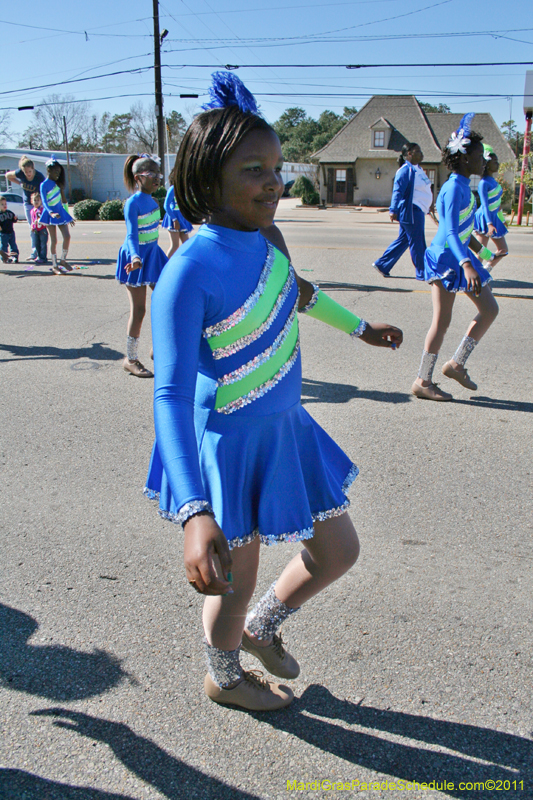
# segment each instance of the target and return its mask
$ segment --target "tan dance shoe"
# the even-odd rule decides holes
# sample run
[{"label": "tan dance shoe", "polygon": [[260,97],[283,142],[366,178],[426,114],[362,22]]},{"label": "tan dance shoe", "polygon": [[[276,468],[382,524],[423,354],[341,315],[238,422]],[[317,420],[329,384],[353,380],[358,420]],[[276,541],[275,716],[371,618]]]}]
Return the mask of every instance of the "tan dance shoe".
[{"label": "tan dance shoe", "polygon": [[455,368],[449,360],[442,366],[442,373],[447,377],[455,380],[466,388],[474,391],[478,389],[477,385],[469,376],[466,368],[462,367]]},{"label": "tan dance shoe", "polygon": [[271,674],[284,679],[295,679],[300,674],[300,668],[298,663],[295,658],[288,653],[283,646],[283,641],[281,635],[274,635],[272,643],[265,647],[258,646],[247,634],[245,630],[242,640],[242,649],[257,658],[269,672]]},{"label": "tan dance shoe", "polygon": [[259,671],[244,671],[243,679],[231,689],[220,688],[207,673],[204,682],[204,689],[207,697],[218,704],[231,706],[253,711],[273,711],[288,706],[294,698],[293,692],[288,687],[265,680]]},{"label": "tan dance shoe", "polygon": [[411,391],[413,395],[420,399],[425,399],[444,402],[453,400],[452,395],[440,389],[436,384],[432,383],[426,387],[420,385],[415,382],[412,386]]},{"label": "tan dance shoe", "polygon": [[146,368],[142,364],[138,359],[133,362],[129,362],[126,357],[123,363],[123,367],[124,371],[128,372],[133,375],[137,377],[144,378],[153,378],[154,374]]}]

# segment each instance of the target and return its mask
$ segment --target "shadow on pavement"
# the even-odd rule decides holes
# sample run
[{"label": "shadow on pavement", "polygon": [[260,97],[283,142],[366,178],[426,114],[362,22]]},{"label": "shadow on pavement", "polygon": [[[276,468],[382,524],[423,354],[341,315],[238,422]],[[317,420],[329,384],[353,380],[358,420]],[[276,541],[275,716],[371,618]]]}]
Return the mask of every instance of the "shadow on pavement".
[{"label": "shadow on pavement", "polygon": [[326,291],[349,291],[372,292],[378,291],[383,292],[410,293],[414,291],[413,289],[393,288],[390,284],[388,280],[384,280],[384,284],[377,285],[357,284],[322,281],[317,281],[320,288]]},{"label": "shadow on pavement", "polygon": [[491,288],[508,289],[533,289],[533,282],[520,281],[515,279],[508,279],[501,277],[494,277],[491,283]]},{"label": "shadow on pavement", "polygon": [[134,774],[141,780],[150,785],[170,800],[182,800],[182,798],[212,798],[218,800],[260,800],[256,795],[237,789],[186,764],[170,754],[150,740],[134,733],[130,727],[122,723],[114,722],[66,709],[55,708],[31,712],[35,716],[53,716],[55,726],[71,730],[90,739],[107,744],[119,760]]},{"label": "shadow on pavement", "polygon": [[321,402],[328,403],[346,403],[355,398],[395,404],[410,402],[412,398],[411,394],[398,392],[386,392],[375,390],[362,390],[352,385],[334,383],[313,380],[305,378],[302,383],[302,404],[315,403]]},{"label": "shadow on pavement", "polygon": [[[407,784],[429,782],[455,784],[439,790],[448,796],[479,800],[490,795],[489,789],[459,788],[461,782],[510,781],[510,789],[502,792],[507,797],[525,797],[529,791],[533,774],[533,741],[519,736],[466,724],[433,719],[429,717],[367,707],[334,697],[324,686],[312,685],[286,711],[257,716],[275,728],[289,733],[324,752],[330,753],[347,762],[390,777],[388,783],[401,780]],[[335,724],[332,719],[424,743],[430,747],[443,747],[456,753],[441,752],[395,741]],[[413,789],[406,785],[403,796],[407,796]],[[344,780],[349,781],[355,776],[347,774]]]},{"label": "shadow on pavement", "polygon": [[0,639],[2,646],[0,653],[0,687],[57,701],[71,701],[83,699],[101,694],[118,685],[130,675],[122,669],[120,659],[105,651],[96,649],[92,652],[82,652],[63,645],[35,645],[28,643],[28,639],[38,630],[38,623],[29,615],[16,609],[0,604]]},{"label": "shadow on pavement", "polygon": [[13,361],[26,360],[51,359],[64,360],[77,360],[83,358],[99,361],[117,361],[124,358],[124,353],[117,351],[102,343],[92,343],[90,346],[81,348],[68,348],[64,349],[52,346],[24,346],[4,344],[0,344],[0,351],[5,351],[10,353],[16,358],[0,358],[0,363]]},{"label": "shadow on pavement", "polygon": [[121,794],[111,793],[89,787],[74,786],[49,780],[19,769],[0,769],[0,799],[5,800],[134,800],[134,798]]},{"label": "shadow on pavement", "polygon": [[463,400],[454,398],[452,402],[456,404],[462,404],[477,407],[493,408],[494,409],[501,410],[527,412],[529,413],[533,412],[533,403],[499,399],[481,396],[476,396],[468,400]]}]

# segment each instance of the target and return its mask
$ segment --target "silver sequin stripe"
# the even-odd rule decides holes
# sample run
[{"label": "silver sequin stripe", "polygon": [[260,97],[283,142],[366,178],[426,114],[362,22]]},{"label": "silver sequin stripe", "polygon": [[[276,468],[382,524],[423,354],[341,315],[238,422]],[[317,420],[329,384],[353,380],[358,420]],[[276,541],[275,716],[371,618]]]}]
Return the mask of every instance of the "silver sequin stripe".
[{"label": "silver sequin stripe", "polygon": [[221,650],[209,644],[204,636],[204,646],[208,672],[213,681],[222,688],[234,683],[243,677],[243,670],[240,664],[240,645],[237,649],[229,651]]},{"label": "silver sequin stripe", "polygon": [[361,319],[359,324],[355,330],[350,333],[350,337],[358,338],[363,334],[367,327],[367,322],[363,319]]},{"label": "silver sequin stripe", "polygon": [[216,409],[218,413],[229,414],[253,402],[261,397],[277,385],[290,370],[293,366],[298,356],[300,345],[300,339],[298,334],[297,341],[290,357],[275,375],[270,379],[241,397],[237,398],[224,406]]},{"label": "silver sequin stripe", "polygon": [[[436,282],[447,278],[454,279],[457,274],[455,270],[450,268],[442,275],[431,278],[428,282],[430,285]],[[481,286],[483,287],[493,281],[492,275],[488,274],[488,276],[485,280],[481,282]],[[453,288],[446,290],[453,293],[466,292],[466,289],[458,288]],[[485,271],[487,271],[485,267]]]},{"label": "silver sequin stripe", "polygon": [[281,309],[295,282],[294,269],[290,266],[287,279],[267,319],[253,331],[234,342],[224,347],[218,348],[212,351],[213,358],[219,359],[233,355],[259,338],[272,324],[277,317]]},{"label": "silver sequin stripe", "polygon": [[275,590],[275,581],[246,617],[245,626],[249,632],[260,640],[268,639],[274,635],[285,620],[300,609],[290,607],[276,597]]},{"label": "silver sequin stripe", "polygon": [[218,386],[230,385],[237,382],[258,368],[263,364],[269,361],[286,340],[291,330],[296,315],[297,307],[297,300],[286,321],[284,326],[272,344],[268,348],[251,360],[232,372],[222,376],[218,380]]},{"label": "silver sequin stripe", "polygon": [[314,290],[311,298],[307,304],[303,308],[299,309],[299,313],[306,313],[312,309],[316,304],[318,298],[318,294],[321,288],[316,284],[312,284]]},{"label": "silver sequin stripe", "polygon": [[220,335],[233,327],[243,320],[249,312],[256,304],[264,289],[271,272],[275,254],[273,246],[267,241],[267,257],[257,285],[253,293],[247,299],[243,305],[227,318],[209,327],[204,330],[204,337],[208,339]]},{"label": "silver sequin stripe", "polygon": [[464,367],[465,363],[477,344],[477,341],[471,337],[465,335],[462,340],[453,357],[456,362]]}]

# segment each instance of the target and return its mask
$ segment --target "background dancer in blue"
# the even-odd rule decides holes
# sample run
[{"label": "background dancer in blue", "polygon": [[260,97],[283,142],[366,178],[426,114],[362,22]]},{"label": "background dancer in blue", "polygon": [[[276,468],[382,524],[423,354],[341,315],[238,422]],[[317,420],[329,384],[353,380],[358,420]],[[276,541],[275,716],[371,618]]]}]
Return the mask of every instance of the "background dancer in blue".
[{"label": "background dancer in blue", "polygon": [[439,401],[450,401],[453,395],[441,390],[432,380],[433,372],[444,337],[451,321],[454,302],[458,291],[466,292],[478,310],[453,357],[441,367],[443,374],[471,390],[476,390],[477,386],[470,378],[465,367],[466,360],[498,314],[498,306],[488,285],[491,279],[489,273],[469,248],[474,222],[476,203],[470,188],[470,174],[482,175],[484,167],[482,137],[471,131],[471,120],[475,114],[464,115],[457,131],[453,133],[443,153],[443,161],[452,173],[438,194],[437,207],[439,218],[438,231],[425,255],[425,280],[431,284],[433,308],[433,321],[426,337],[420,368],[411,392],[420,398]]},{"label": "background dancer in blue", "polygon": [[[44,210],[41,216],[41,223],[46,225],[50,238],[50,247],[52,263],[51,271],[58,274],[73,270],[67,260],[70,243],[69,225],[74,226],[75,222],[68,212],[68,208],[64,191],[65,183],[65,172],[63,167],[53,156],[46,163],[47,179],[41,183],[40,188],[41,198]],[[63,244],[61,258],[58,264],[57,253],[57,231],[58,227],[62,236]]]},{"label": "background dancer in blue", "polygon": [[475,224],[474,231],[478,240],[486,247],[491,237],[497,248],[490,266],[489,271],[504,257],[508,255],[508,249],[505,237],[507,230],[501,206],[502,187],[495,177],[499,168],[498,158],[490,145],[484,144],[484,151],[485,167],[482,178],[478,186],[478,192],[481,204],[475,215]]},{"label": "background dancer in blue", "polygon": [[189,233],[193,230],[193,226],[183,217],[176,203],[175,198],[174,182],[175,180],[173,169],[169,175],[170,187],[167,192],[164,203],[165,215],[162,222],[161,227],[169,231],[170,245],[167,251],[167,257],[170,258],[177,250],[181,243],[185,243],[189,237]]},{"label": "background dancer in blue", "polygon": [[426,248],[425,231],[425,217],[433,207],[433,195],[430,181],[420,166],[424,156],[418,143],[405,143],[398,159],[401,168],[396,172],[389,214],[391,222],[399,221],[400,229],[397,239],[390,245],[382,256],[373,263],[374,268],[385,277],[389,277],[393,267],[409,247],[412,261],[415,267],[417,280],[424,280],[424,256]]},{"label": "background dancer in blue", "polygon": [[[358,538],[346,510],[349,503],[346,494],[358,468],[301,406],[301,372],[297,309],[326,322],[370,344],[394,349],[402,342],[402,331],[390,325],[369,325],[294,273],[280,232],[272,223],[283,190],[281,145],[272,127],[260,116],[253,97],[232,73],[215,73],[211,108],[195,118],[182,141],[177,158],[176,198],[184,215],[194,224],[209,220],[173,257],[154,291],[152,314],[155,366],[154,410],[156,434],[145,494],[159,499],[160,515],[184,526],[186,575],[193,588],[206,596],[203,615],[208,672],[203,687],[211,700],[252,710],[273,710],[289,704],[294,696],[288,686],[261,679],[240,667],[239,654],[241,646],[280,679],[296,678],[299,664],[285,649],[277,631],[283,620],[354,565],[359,553]],[[248,615],[246,611],[256,585],[260,544],[302,541],[305,545]]]},{"label": "background dancer in blue", "polygon": [[130,304],[130,313],[127,329],[127,348],[123,366],[124,370],[137,377],[144,378],[153,378],[153,373],[138,360],[139,339],[146,308],[146,299],[147,285],[153,289],[168,259],[158,244],[160,217],[159,203],[150,195],[158,188],[161,176],[159,164],[148,154],[129,156],[124,165],[124,181],[127,188],[136,193],[125,202],[124,215],[127,231],[126,239],[119,252],[117,260],[116,279],[127,287]]}]

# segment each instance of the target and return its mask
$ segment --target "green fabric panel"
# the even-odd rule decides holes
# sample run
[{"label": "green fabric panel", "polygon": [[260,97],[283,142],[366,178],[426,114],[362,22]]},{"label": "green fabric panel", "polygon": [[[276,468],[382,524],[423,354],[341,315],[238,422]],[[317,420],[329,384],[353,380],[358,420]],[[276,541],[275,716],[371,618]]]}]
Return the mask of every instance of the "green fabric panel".
[{"label": "green fabric panel", "polygon": [[500,220],[501,222],[505,224],[505,218],[503,213],[501,209],[498,212],[497,216]]},{"label": "green fabric panel", "polygon": [[47,200],[50,205],[55,205],[60,201],[61,195],[60,188],[56,187],[47,192]]},{"label": "green fabric panel", "polygon": [[289,272],[289,260],[279,251],[275,249],[275,256],[270,274],[263,292],[259,297],[256,304],[248,313],[243,320],[233,327],[220,335],[207,339],[212,350],[228,346],[257,329],[267,318],[276,302],[277,298],[287,279]]},{"label": "green fabric panel", "polygon": [[298,335],[298,321],[295,315],[289,334],[281,346],[269,360],[247,375],[240,380],[230,385],[220,386],[217,390],[215,409],[219,409],[236,399],[244,396],[257,387],[274,377],[279,370],[292,354]]},{"label": "green fabric panel", "polygon": [[306,312],[307,315],[320,320],[346,333],[351,333],[359,326],[361,319],[320,290],[318,294],[318,298],[316,303],[312,309]]},{"label": "green fabric panel", "polygon": [[471,199],[468,208],[460,212],[459,219],[460,222],[464,221],[467,218],[475,204],[475,198],[473,194],[471,194]]},{"label": "green fabric panel", "polygon": [[159,209],[155,209],[154,211],[144,215],[140,215],[138,218],[138,224],[140,227],[144,227],[148,225],[152,224],[160,219],[160,213]]},{"label": "green fabric panel", "polygon": [[153,241],[158,239],[159,233],[158,228],[150,231],[144,232],[139,232],[138,237],[140,243],[145,243]]}]

